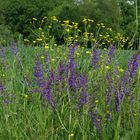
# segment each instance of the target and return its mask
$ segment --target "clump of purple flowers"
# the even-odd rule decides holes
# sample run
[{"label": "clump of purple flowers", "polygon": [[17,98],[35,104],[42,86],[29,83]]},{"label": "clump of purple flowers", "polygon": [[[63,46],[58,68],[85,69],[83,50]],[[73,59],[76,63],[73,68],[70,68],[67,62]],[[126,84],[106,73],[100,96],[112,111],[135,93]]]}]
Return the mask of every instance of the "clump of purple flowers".
[{"label": "clump of purple flowers", "polygon": [[140,51],[138,51],[137,54],[134,54],[128,64],[128,68],[126,72],[126,75],[130,77],[130,79],[134,79],[133,78],[138,68],[139,63],[140,59]]},{"label": "clump of purple flowers", "polygon": [[43,96],[45,100],[46,98],[48,102],[54,109],[55,104],[54,106],[54,99],[51,93],[51,84],[52,84],[54,80],[54,76],[52,72],[51,71],[49,79],[45,79],[43,72],[43,66],[39,60],[37,60],[35,61],[34,72],[34,77],[38,87],[37,90],[40,94],[41,91],[42,94],[42,98]]}]

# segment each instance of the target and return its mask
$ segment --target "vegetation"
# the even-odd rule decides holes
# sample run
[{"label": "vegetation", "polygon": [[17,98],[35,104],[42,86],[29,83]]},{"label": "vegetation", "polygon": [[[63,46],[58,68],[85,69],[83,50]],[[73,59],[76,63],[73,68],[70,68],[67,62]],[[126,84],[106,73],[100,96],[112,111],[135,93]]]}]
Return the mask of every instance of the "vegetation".
[{"label": "vegetation", "polygon": [[[112,28],[115,33],[119,32],[120,33],[124,36],[128,36],[130,41],[132,37],[133,38],[132,45],[134,41],[134,45],[136,49],[138,46],[137,41],[138,43],[138,32],[135,31],[139,29],[136,26],[136,19],[137,13],[139,18],[139,13],[134,11],[136,11],[135,5],[137,4],[138,8],[137,8],[139,11],[139,5],[137,1],[131,0],[105,0],[107,1],[101,0],[80,0],[82,1],[74,0],[58,0],[60,1],[52,0],[33,0],[27,1],[29,0],[4,0],[6,1],[1,1],[0,12],[1,13],[0,18],[1,24],[8,26],[13,33],[14,35],[16,32],[15,38],[17,38],[17,33],[18,33],[22,34],[24,38],[27,38],[32,35],[32,31],[31,27],[32,25],[30,23],[33,17],[37,18],[39,20],[46,16],[49,18],[53,16],[57,17],[61,20],[71,20],[71,21],[80,23],[84,17],[91,19],[93,19],[98,23],[103,23]],[[127,43],[126,46],[128,45]]]},{"label": "vegetation", "polygon": [[137,64],[140,62],[140,53],[138,52],[122,50],[116,50],[114,46],[110,46],[107,50],[103,50],[95,48],[93,50],[85,48],[76,44],[73,45],[68,48],[61,46],[55,45],[55,50],[53,45],[46,45],[43,47],[35,47],[29,46],[26,48],[22,43],[17,46],[14,41],[9,47],[1,49],[0,66],[0,74],[1,78],[0,89],[0,103],[1,107],[0,112],[1,112],[0,123],[0,134],[1,140],[10,139],[38,139],[42,140],[46,139],[51,140],[55,140],[62,139],[60,140],[72,139],[76,140],[81,139],[85,140],[102,139],[110,140],[129,139],[137,140],[140,136],[139,129],[140,123],[138,118],[140,117],[139,109],[140,105],[139,98],[140,100],[140,85],[139,81],[140,71]]},{"label": "vegetation", "polygon": [[1,0],[0,11],[0,102],[0,140],[13,140],[17,139],[34,140],[122,140],[138,140],[140,136],[140,65],[139,27],[139,19],[138,12],[139,6],[137,0],[105,0],[107,1],[99,0],[39,0],[8,0],[2,1]]}]

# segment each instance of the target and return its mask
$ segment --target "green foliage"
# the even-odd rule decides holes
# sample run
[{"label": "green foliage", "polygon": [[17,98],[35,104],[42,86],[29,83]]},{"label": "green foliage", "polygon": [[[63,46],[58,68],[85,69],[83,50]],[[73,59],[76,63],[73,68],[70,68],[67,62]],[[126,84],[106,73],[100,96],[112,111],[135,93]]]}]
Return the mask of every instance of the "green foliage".
[{"label": "green foliage", "polygon": [[[52,0],[6,0],[4,1],[0,0],[1,3],[0,8],[0,24],[5,24],[9,26],[13,32],[17,32],[22,33],[24,37],[31,36],[32,34],[31,28],[31,24],[30,23],[33,17],[38,18],[36,19],[41,19],[45,16],[49,17],[54,16],[54,15],[58,17],[62,20],[64,20],[68,19],[76,22],[80,22],[83,17],[86,17],[91,19],[95,19],[96,22],[99,23],[103,22],[104,23],[110,27],[112,27],[113,31],[117,32],[121,32],[121,33],[130,37],[131,38],[134,34],[136,26],[136,22],[135,21],[136,17],[135,10],[135,1],[133,0],[121,0],[80,0],[82,1],[76,0],[58,0],[60,1]],[[80,28],[84,28],[84,25],[79,25],[83,27]],[[138,8],[139,10],[139,6],[138,4]]]},{"label": "green foliage", "polygon": [[[57,106],[55,110],[49,105],[48,101],[41,97],[41,92],[37,93],[40,89],[34,80],[34,72],[35,55],[43,67],[43,74],[44,72],[46,77],[50,72],[54,72],[56,80],[59,73],[58,66],[60,64],[67,64],[68,48],[59,46],[55,49],[50,45],[49,51],[46,48],[40,47],[33,48],[32,46],[26,47],[22,44],[18,44],[18,52],[15,56],[11,51],[11,46],[7,48],[5,57],[0,57],[0,74],[1,78],[0,82],[6,87],[6,90],[0,90],[0,103],[1,107],[0,111],[1,115],[0,120],[0,136],[1,140],[10,139],[18,139],[61,140],[98,140],[102,139],[109,140],[132,140],[132,139],[136,140],[140,137],[139,105],[139,81],[137,81],[137,75],[132,81],[134,85],[127,85],[128,87],[132,86],[131,92],[125,95],[121,103],[119,112],[115,112],[115,94],[112,86],[116,87],[120,84],[127,67],[128,61],[134,52],[121,50],[116,52],[112,60],[115,60],[108,66],[106,66],[106,60],[108,60],[107,51],[102,50],[100,55],[101,61],[99,69],[94,69],[91,66],[91,56],[85,52],[92,50],[77,48],[74,59],[76,63],[76,74],[79,73],[88,75],[88,91],[90,95],[89,101],[92,97],[92,99],[88,104],[84,104],[81,108],[79,105],[80,98],[76,98],[80,95],[77,91],[73,96],[66,87],[67,82],[60,81],[51,85],[51,95],[54,95]],[[90,115],[88,110],[92,107],[95,119],[94,121]],[[49,56],[49,63],[44,59],[46,55]],[[112,101],[107,104],[106,101],[107,97]],[[95,121],[98,123],[99,128],[95,125]],[[116,76],[113,70],[117,70]],[[45,81],[49,81],[48,80],[45,76]],[[110,78],[110,74],[114,76]],[[108,75],[110,79],[106,79]],[[116,88],[118,92],[120,89]]]},{"label": "green foliage", "polygon": [[13,36],[11,30],[7,27],[5,25],[1,24],[0,27],[0,46],[7,46],[9,43],[9,41],[10,43],[13,38]]}]

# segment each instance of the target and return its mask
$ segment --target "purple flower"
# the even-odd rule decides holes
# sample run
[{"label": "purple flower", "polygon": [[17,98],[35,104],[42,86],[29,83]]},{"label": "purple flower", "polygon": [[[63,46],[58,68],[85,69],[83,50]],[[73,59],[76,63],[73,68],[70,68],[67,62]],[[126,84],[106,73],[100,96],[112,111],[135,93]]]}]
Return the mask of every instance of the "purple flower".
[{"label": "purple flower", "polygon": [[77,48],[77,44],[72,45],[74,46],[70,46],[69,53],[69,78],[68,82],[69,84],[70,90],[75,90],[76,86],[75,77],[75,71],[76,65],[74,59],[74,54]]},{"label": "purple flower", "polygon": [[62,81],[63,77],[64,73],[65,75],[65,70],[66,70],[65,66],[61,61],[58,66],[58,80],[61,81]]},{"label": "purple flower", "polygon": [[119,112],[119,105],[120,103],[118,94],[116,94],[115,101],[116,108],[116,112]]},{"label": "purple flower", "polygon": [[38,87],[44,88],[44,83],[45,85],[43,74],[42,64],[41,64],[37,61],[35,62],[34,71],[34,77],[37,84],[38,85],[40,86]]},{"label": "purple flower", "polygon": [[132,80],[138,68],[139,60],[140,54],[138,53],[136,54],[134,54],[128,64],[128,71],[127,69],[126,73],[129,74],[129,75]]},{"label": "purple flower", "polygon": [[93,112],[91,109],[89,112],[89,114],[91,118],[93,123],[98,131],[100,130],[100,119],[98,115],[98,112],[96,111]]},{"label": "purple flower", "polygon": [[134,74],[135,75],[138,68],[138,64],[140,59],[139,58],[140,56],[139,51],[138,53],[133,55],[128,64],[128,67],[124,75],[120,80],[120,82],[118,82],[118,88],[115,93],[115,101],[116,109],[117,113],[119,111],[119,107],[124,97],[130,95],[131,86],[133,83]]},{"label": "purple flower", "polygon": [[89,98],[88,92],[83,89],[82,88],[80,101],[80,106],[81,106],[87,103],[88,101],[88,96]]},{"label": "purple flower", "polygon": [[34,77],[39,89],[37,90],[43,94],[41,95],[45,98],[43,99],[46,99],[51,106],[52,107],[54,108],[54,100],[52,95],[51,94],[51,86],[54,82],[54,80],[55,80],[53,71],[51,71],[47,74],[49,74],[49,78],[45,79],[43,72],[43,66],[39,60],[37,60],[35,61],[34,72]]},{"label": "purple flower", "polygon": [[88,88],[88,83],[87,76],[86,75],[78,74],[76,76],[76,86],[77,90],[81,91],[80,92],[79,103],[79,107],[81,107],[85,104],[88,103],[89,99]]},{"label": "purple flower", "polygon": [[55,78],[54,71],[52,69],[50,72],[50,82],[53,84],[55,80]]},{"label": "purple flower", "polygon": [[115,46],[111,45],[111,47],[109,47],[108,52],[108,60],[106,64],[108,65],[110,65],[108,64],[112,62],[113,54],[114,56]]},{"label": "purple flower", "polygon": [[93,49],[92,54],[92,65],[94,68],[94,69],[98,68],[98,64],[100,59],[99,52],[99,50],[97,49]]}]

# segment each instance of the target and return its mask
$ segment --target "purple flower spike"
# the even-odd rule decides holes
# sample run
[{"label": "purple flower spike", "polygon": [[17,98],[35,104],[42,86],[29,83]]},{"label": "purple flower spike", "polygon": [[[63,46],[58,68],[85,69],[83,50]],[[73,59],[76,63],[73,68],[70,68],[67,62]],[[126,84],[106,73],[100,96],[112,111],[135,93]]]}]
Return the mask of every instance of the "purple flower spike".
[{"label": "purple flower spike", "polygon": [[88,101],[88,96],[89,98],[88,92],[87,92],[83,89],[82,88],[81,94],[80,105],[83,105],[87,103]]},{"label": "purple flower spike", "polygon": [[43,88],[44,88],[44,79],[43,75],[42,64],[41,64],[37,61],[35,62],[34,71],[34,76],[35,80],[40,87]]},{"label": "purple flower spike", "polygon": [[130,74],[130,77],[132,80],[138,68],[139,60],[140,54],[136,54],[134,55],[133,56],[131,60],[130,59],[128,66],[128,70]]},{"label": "purple flower spike", "polygon": [[77,48],[77,44],[72,45],[74,46],[70,46],[69,53],[69,72],[70,74],[68,84],[69,82],[69,86],[71,90],[75,90],[76,86],[75,75],[75,71],[76,65],[74,59],[74,54]]},{"label": "purple flower spike", "polygon": [[117,112],[119,112],[119,105],[120,101],[119,103],[119,98],[117,94],[115,98],[116,111]]},{"label": "purple flower spike", "polygon": [[98,131],[100,130],[100,124],[99,117],[96,115],[98,115],[96,110],[94,113],[91,109],[89,112],[89,114],[91,118],[93,123]]},{"label": "purple flower spike", "polygon": [[112,62],[112,60],[115,50],[115,46],[112,45],[109,49],[108,52],[108,58],[107,65],[110,65],[108,64]]},{"label": "purple flower spike", "polygon": [[92,54],[92,65],[94,68],[94,69],[98,68],[98,64],[100,59],[99,54],[99,50],[97,49],[93,49]]},{"label": "purple flower spike", "polygon": [[62,81],[63,77],[63,75],[65,72],[65,67],[63,63],[61,61],[58,66],[58,80],[61,81]]}]

